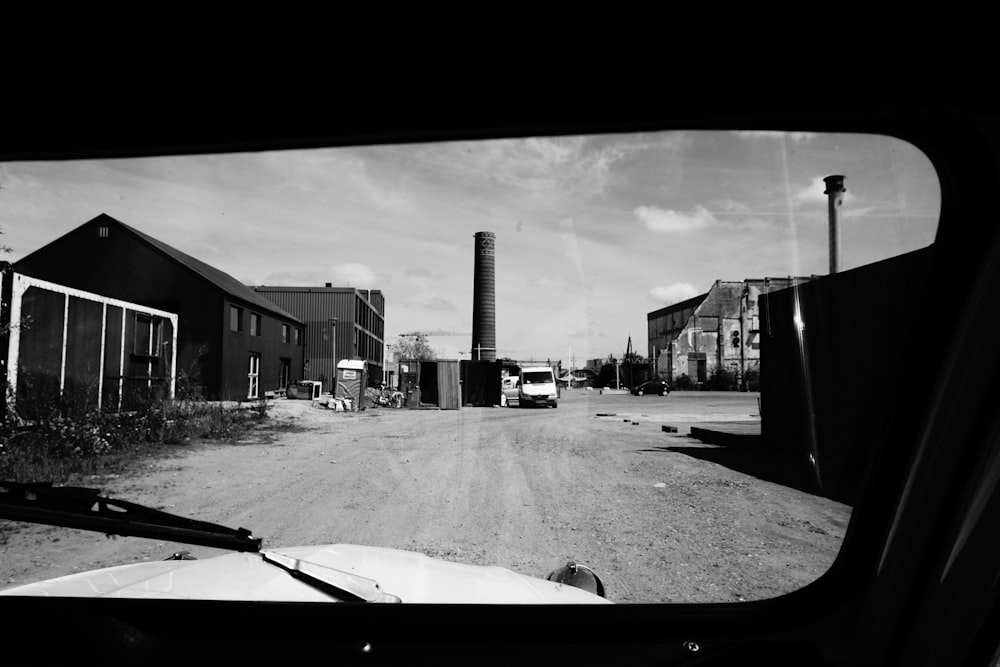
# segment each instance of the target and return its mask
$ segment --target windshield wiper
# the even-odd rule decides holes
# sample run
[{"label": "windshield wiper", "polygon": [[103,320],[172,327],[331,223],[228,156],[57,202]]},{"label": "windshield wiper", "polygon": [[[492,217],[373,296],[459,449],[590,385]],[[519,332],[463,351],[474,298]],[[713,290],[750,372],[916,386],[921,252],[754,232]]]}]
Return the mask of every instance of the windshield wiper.
[{"label": "windshield wiper", "polygon": [[325,593],[338,600],[345,602],[385,603],[400,603],[401,599],[382,590],[378,582],[374,580],[277,553],[265,551],[261,553],[263,560],[284,570],[295,578],[320,591]]},{"label": "windshield wiper", "polygon": [[[260,552],[263,539],[252,537],[251,532],[243,528],[234,530],[217,524],[185,518],[141,505],[100,496],[100,490],[81,487],[54,487],[50,482],[26,483],[0,481],[0,518],[103,532],[112,535],[144,537],[245,552]],[[298,580],[340,601],[353,602],[399,603],[401,598],[382,591],[377,581],[273,552],[261,552],[264,561],[285,571]]]},{"label": "windshield wiper", "polygon": [[245,528],[233,529],[213,523],[190,519],[133,503],[102,497],[99,489],[79,487],[54,487],[50,482],[26,483],[0,481],[0,518],[103,532],[110,535],[132,536],[156,539],[165,539],[181,543],[247,552],[259,552],[263,541],[255,537]]}]

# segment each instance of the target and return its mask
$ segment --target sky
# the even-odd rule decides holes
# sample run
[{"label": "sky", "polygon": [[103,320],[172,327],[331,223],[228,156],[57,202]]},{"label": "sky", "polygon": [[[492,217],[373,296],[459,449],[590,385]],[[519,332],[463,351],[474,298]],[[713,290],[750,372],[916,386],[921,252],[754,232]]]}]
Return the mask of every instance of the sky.
[{"label": "sky", "polygon": [[496,306],[498,355],[517,359],[572,363],[624,353],[629,336],[638,352],[646,353],[646,314],[709,290],[715,281],[828,273],[828,213],[823,177],[843,174],[847,191],[841,213],[840,271],[846,270],[931,245],[936,234],[941,194],[933,164],[913,145],[888,136],[762,132],[674,132],[553,137],[150,158],[0,163],[0,244],[13,248],[6,258],[14,262],[103,212],[226,272],[248,285],[325,285],[380,289],[385,295],[386,344],[394,343],[400,333],[422,331],[448,332],[428,339],[440,358],[470,358],[475,232],[490,231],[496,235]]}]

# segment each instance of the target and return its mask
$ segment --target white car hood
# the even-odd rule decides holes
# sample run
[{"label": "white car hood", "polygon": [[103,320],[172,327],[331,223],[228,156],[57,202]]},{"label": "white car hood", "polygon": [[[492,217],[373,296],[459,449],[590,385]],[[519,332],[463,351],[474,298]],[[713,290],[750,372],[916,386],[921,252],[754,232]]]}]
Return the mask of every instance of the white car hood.
[{"label": "white car hood", "polygon": [[[459,564],[431,558],[419,553],[392,549],[338,544],[282,548],[266,551],[377,581],[382,592],[401,598],[402,603],[493,604],[512,604],[609,603],[605,599],[578,588],[516,573],[504,568]],[[155,598],[260,601],[330,602],[331,597],[298,580],[285,570],[264,561],[261,553],[232,553],[203,560],[175,560],[141,563],[96,570],[3,590],[1,596],[27,596]]]}]

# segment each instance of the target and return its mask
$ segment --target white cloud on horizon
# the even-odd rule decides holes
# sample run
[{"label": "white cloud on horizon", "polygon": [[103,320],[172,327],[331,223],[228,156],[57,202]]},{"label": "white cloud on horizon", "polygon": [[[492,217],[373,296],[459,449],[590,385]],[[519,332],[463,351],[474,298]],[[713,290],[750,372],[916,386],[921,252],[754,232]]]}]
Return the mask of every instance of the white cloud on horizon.
[{"label": "white cloud on horizon", "polygon": [[648,295],[651,300],[664,306],[668,306],[696,296],[699,292],[691,283],[675,283],[668,286],[658,286],[649,290]]},{"label": "white cloud on horizon", "polygon": [[692,213],[685,213],[672,210],[665,210],[655,206],[641,206],[632,211],[637,219],[645,225],[648,230],[660,234],[682,234],[704,228],[717,222],[715,216],[703,206],[697,204]]},{"label": "white cloud on horizon", "polygon": [[416,305],[421,308],[429,310],[442,311],[457,311],[457,308],[449,301],[443,298],[434,296],[428,296],[417,300]]},{"label": "white cloud on horizon", "polygon": [[367,265],[356,263],[349,263],[332,267],[326,270],[295,271],[269,274],[264,279],[262,284],[276,286],[299,286],[308,285],[321,286],[329,282],[335,287],[353,287],[361,289],[380,289],[384,287],[385,279],[380,277]]},{"label": "white cloud on horizon", "polygon": [[463,179],[473,175],[476,180],[492,182],[524,192],[556,195],[599,196],[622,176],[615,167],[624,160],[638,151],[655,147],[669,147],[672,140],[641,138],[607,141],[584,136],[564,137],[534,137],[522,139],[508,139],[442,144],[416,154],[421,163],[434,171],[458,174]]},{"label": "white cloud on horizon", "polygon": [[378,288],[378,279],[375,272],[371,268],[364,264],[356,263],[348,263],[332,267],[329,271],[330,279],[327,281],[346,286],[362,288]]},{"label": "white cloud on horizon", "polygon": [[[829,197],[825,194],[826,184],[823,180],[824,176],[814,176],[809,185],[802,188],[793,196],[796,202],[808,205],[813,204],[827,204]],[[857,198],[848,188],[844,195],[843,202],[845,205],[857,202]]]}]

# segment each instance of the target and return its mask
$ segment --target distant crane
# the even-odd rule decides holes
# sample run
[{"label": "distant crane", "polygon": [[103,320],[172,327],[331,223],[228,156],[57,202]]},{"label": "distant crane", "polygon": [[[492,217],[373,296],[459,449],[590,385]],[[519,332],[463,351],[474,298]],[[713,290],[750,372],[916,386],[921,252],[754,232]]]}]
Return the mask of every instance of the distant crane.
[{"label": "distant crane", "polygon": [[[459,332],[440,330],[417,330],[398,334],[398,338],[409,338],[413,337],[420,338],[435,337],[433,336],[444,337],[464,337],[473,335],[469,332]],[[464,353],[459,350],[460,355]]]}]

